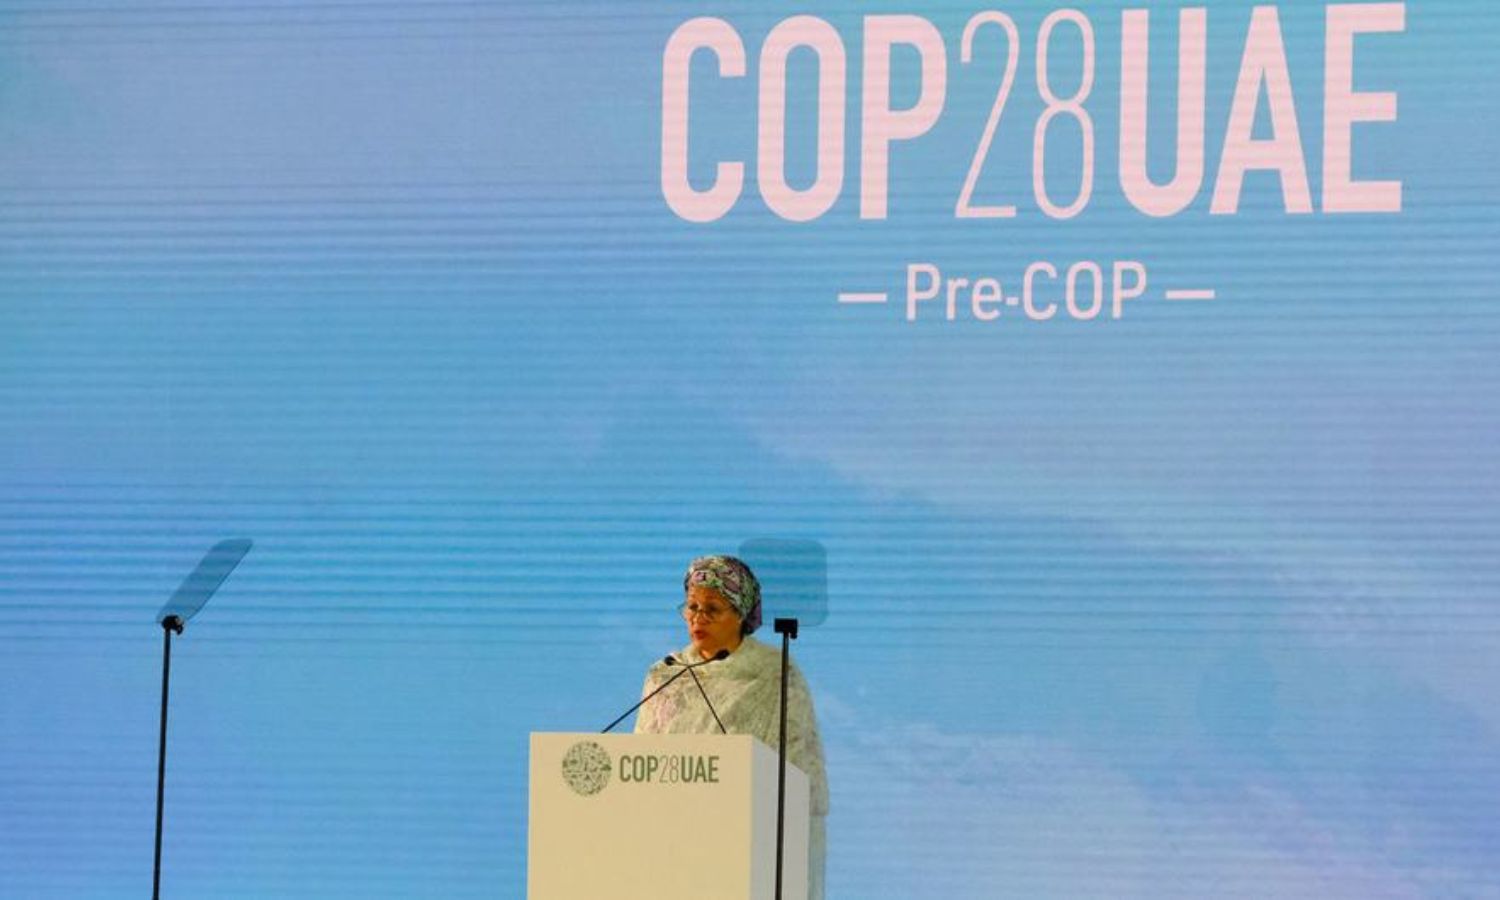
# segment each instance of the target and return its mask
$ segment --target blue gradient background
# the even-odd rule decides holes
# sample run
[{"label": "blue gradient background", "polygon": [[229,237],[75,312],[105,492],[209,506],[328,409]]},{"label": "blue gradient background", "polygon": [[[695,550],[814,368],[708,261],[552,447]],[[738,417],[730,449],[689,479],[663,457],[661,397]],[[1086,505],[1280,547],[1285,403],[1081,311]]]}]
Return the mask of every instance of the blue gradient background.
[{"label": "blue gradient background", "polygon": [[[995,72],[957,64],[958,34],[977,6],[371,2],[0,3],[0,896],[137,897],[149,889],[160,647],[152,616],[212,541],[241,534],[258,545],[175,647],[165,887],[175,897],[522,896],[528,731],[596,729],[634,698],[645,663],[681,641],[671,609],[687,558],[765,535],[818,540],[828,549],[830,615],[798,645],[820,707],[832,790],[831,897],[1500,897],[1500,415],[1495,8],[1463,2],[1408,2],[1406,33],[1358,40],[1355,88],[1400,92],[1400,121],[1355,128],[1356,177],[1404,180],[1402,214],[1287,217],[1274,177],[1250,174],[1238,216],[1209,217],[1210,179],[1188,212],[1157,222],[1128,209],[1115,183],[1120,3],[1085,4],[1099,41],[1093,111],[1100,133],[1094,201],[1075,221],[1046,220],[1028,191],[1035,30],[1053,4],[1009,3],[1026,48],[980,195],[1020,205],[1015,221],[955,221],[951,210],[994,92]],[[850,56],[850,154],[857,146],[860,16],[880,10],[926,14],[948,41],[951,86],[939,126],[893,152],[890,219],[859,221],[852,159],[835,209],[805,226],[775,220],[753,192],[754,60],[765,32],[787,14],[816,13],[838,27]],[[836,291],[895,289],[908,260],[1014,280],[1031,259],[1143,259],[1156,280],[1218,289],[1212,304],[1135,303],[1122,321],[905,323],[899,307],[840,307]],[[727,17],[747,40],[752,78],[694,82],[694,178],[723,157],[751,160],[746,198],[722,221],[696,226],[673,217],[658,190],[661,49],[675,25],[699,13]],[[1280,6],[1313,196],[1320,187],[1323,5]],[[1214,175],[1250,4],[1209,4],[1208,179]],[[1153,13],[1153,154],[1167,150],[1177,32],[1171,6]],[[812,178],[811,61],[793,57],[789,161],[794,184]],[[1052,134],[1059,197],[1077,180],[1070,131]],[[914,59],[897,58],[897,103],[914,100]],[[1062,36],[1052,60],[1060,82],[1078,59]]]}]

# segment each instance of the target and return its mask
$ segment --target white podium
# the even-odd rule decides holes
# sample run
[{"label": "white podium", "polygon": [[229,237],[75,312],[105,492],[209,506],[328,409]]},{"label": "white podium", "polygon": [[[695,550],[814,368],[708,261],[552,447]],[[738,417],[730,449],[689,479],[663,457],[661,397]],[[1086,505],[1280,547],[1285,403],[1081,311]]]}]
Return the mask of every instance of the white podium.
[{"label": "white podium", "polygon": [[[753,737],[738,735],[662,735],[535,733],[531,734],[528,848],[528,899],[533,900],[655,900],[677,896],[713,897],[717,900],[770,900],[774,897],[777,776],[777,754]],[[783,900],[805,900],[807,887],[809,791],[807,775],[787,764]]]}]

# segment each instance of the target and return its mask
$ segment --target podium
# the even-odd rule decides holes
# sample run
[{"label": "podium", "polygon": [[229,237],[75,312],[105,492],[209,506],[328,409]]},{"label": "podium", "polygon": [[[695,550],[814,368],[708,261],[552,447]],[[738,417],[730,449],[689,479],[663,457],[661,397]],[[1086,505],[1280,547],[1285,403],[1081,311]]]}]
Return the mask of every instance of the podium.
[{"label": "podium", "polygon": [[[753,737],[742,735],[663,735],[532,733],[530,755],[527,897],[531,900],[654,900],[674,896],[707,896],[722,900],[771,900],[775,895],[776,813],[778,762],[776,753]],[[783,900],[805,900],[808,862],[809,787],[806,774],[787,765]]]}]

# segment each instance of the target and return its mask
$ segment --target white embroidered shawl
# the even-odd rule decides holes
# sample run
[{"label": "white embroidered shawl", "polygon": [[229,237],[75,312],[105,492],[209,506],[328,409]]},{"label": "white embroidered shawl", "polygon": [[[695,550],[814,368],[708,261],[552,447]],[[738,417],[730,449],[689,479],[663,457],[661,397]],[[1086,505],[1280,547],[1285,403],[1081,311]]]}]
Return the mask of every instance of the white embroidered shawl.
[{"label": "white embroidered shawl", "polygon": [[[703,666],[695,670],[728,732],[755,736],[774,750],[779,742],[779,701],[781,658],[778,650],[747,636],[728,659]],[[812,700],[805,679],[793,662],[788,676],[788,761],[804,771],[810,779],[812,815],[827,815],[829,799],[822,747]],[[718,733],[718,726],[689,674],[679,679],[641,708],[634,727],[636,733]],[[659,661],[648,670],[642,696],[682,670]],[[691,646],[674,655],[685,662],[698,662],[703,658]]]}]

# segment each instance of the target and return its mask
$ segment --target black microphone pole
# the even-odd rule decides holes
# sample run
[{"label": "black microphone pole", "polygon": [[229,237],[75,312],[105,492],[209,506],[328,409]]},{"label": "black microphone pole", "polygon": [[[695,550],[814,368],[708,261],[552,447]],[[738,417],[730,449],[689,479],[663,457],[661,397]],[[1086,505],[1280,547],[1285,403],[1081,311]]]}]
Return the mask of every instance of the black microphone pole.
[{"label": "black microphone pole", "polygon": [[153,873],[153,900],[159,900],[160,896],[167,724],[172,633],[182,634],[187,623],[219,588],[251,548],[253,542],[248,539],[233,539],[219,542],[210,548],[159,613],[157,620],[164,632],[163,671],[162,680]]},{"label": "black microphone pole", "polygon": [[727,731],[716,711],[703,686],[701,681],[691,667],[688,671],[715,720],[722,734],[727,734]]},{"label": "black microphone pole", "polygon": [[[632,713],[662,691],[676,680],[686,674],[686,670],[675,673],[671,678],[666,680],[654,690],[644,696],[635,704],[602,729],[600,734],[607,733]],[[670,665],[675,662],[674,657],[669,656],[663,661]]]},{"label": "black microphone pole", "polygon": [[785,816],[785,794],[787,755],[787,708],[789,665],[789,642],[798,636],[798,620],[794,618],[776,618],[774,622],[774,631],[782,636],[782,659],[780,693],[780,716],[778,778],[775,878],[775,899],[782,900]]}]

